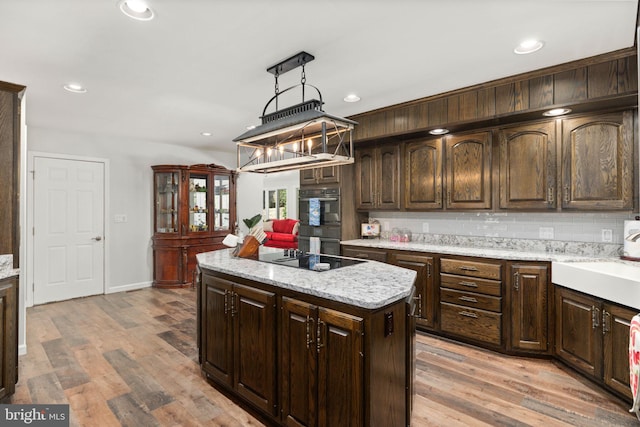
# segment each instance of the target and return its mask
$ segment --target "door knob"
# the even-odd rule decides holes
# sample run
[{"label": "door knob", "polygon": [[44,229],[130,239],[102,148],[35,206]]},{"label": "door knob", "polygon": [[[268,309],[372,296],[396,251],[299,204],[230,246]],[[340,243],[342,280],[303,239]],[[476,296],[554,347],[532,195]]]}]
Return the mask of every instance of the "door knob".
[{"label": "door knob", "polygon": [[102,239],[102,237],[101,236],[97,236],[97,237],[92,238],[92,240],[101,241]]}]

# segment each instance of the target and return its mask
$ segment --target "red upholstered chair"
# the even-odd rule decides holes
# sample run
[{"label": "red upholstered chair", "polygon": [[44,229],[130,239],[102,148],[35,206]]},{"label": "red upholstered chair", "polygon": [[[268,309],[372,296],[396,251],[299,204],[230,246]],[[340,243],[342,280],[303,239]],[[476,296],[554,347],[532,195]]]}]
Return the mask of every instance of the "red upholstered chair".
[{"label": "red upholstered chair", "polygon": [[287,249],[298,249],[298,233],[299,221],[295,219],[283,219],[279,220],[271,220],[263,222],[263,229],[267,236],[267,240],[263,246]]}]

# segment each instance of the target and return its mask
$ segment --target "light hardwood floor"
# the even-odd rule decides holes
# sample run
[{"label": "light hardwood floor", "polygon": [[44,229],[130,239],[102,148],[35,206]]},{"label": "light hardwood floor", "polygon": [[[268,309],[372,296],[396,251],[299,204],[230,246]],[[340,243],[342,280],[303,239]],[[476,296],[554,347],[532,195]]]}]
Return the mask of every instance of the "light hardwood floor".
[{"label": "light hardwood floor", "polygon": [[[164,290],[150,288],[137,291],[97,296],[33,307],[27,310],[27,336],[28,354],[19,358],[20,380],[10,403],[69,403],[72,426],[256,426],[262,424],[204,381],[199,370],[195,345],[195,295],[192,289]],[[418,333],[416,394],[412,426],[625,426],[639,426],[637,419],[628,413],[628,405],[556,362],[506,356]]]}]

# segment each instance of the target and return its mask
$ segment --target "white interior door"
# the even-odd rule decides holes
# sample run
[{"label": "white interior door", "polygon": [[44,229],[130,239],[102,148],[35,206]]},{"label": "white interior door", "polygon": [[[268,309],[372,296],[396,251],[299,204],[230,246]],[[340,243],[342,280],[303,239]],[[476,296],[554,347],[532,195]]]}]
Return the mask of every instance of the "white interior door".
[{"label": "white interior door", "polygon": [[104,293],[104,164],[99,162],[40,157],[34,157],[34,206],[33,210],[34,266],[34,304],[38,304]]}]

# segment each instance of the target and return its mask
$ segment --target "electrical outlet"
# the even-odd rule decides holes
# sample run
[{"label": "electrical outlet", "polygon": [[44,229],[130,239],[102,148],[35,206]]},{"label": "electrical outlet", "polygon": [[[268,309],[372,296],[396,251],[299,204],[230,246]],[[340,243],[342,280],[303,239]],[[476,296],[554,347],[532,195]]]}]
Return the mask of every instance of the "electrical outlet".
[{"label": "electrical outlet", "polygon": [[429,223],[425,222],[423,223],[422,224],[422,232],[427,233],[429,232]]},{"label": "electrical outlet", "polygon": [[553,239],[554,237],[554,228],[552,227],[540,227],[539,230],[539,238],[542,239]]},{"label": "electrical outlet", "polygon": [[122,223],[127,222],[127,216],[124,214],[118,214],[114,215],[114,222],[117,223]]},{"label": "electrical outlet", "polygon": [[602,229],[602,242],[612,242],[612,230],[610,229]]}]

